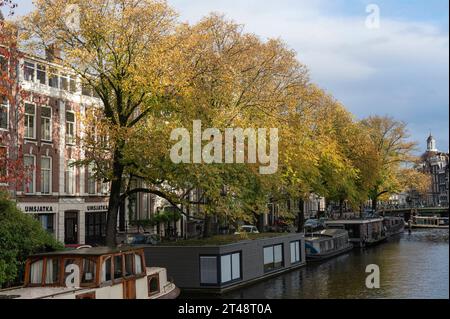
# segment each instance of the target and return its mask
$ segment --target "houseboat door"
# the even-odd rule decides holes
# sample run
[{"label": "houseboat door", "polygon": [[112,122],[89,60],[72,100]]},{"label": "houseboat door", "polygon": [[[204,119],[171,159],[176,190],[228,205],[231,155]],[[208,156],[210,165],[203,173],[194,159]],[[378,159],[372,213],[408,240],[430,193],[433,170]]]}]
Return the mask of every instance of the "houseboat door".
[{"label": "houseboat door", "polygon": [[128,300],[132,299],[136,299],[136,279],[134,278],[132,279],[128,279],[123,282],[123,299],[128,299]]},{"label": "houseboat door", "polygon": [[64,222],[65,229],[64,234],[65,232],[65,244],[70,245],[74,245],[78,244],[78,213],[76,212],[66,212],[65,215],[65,224]]}]

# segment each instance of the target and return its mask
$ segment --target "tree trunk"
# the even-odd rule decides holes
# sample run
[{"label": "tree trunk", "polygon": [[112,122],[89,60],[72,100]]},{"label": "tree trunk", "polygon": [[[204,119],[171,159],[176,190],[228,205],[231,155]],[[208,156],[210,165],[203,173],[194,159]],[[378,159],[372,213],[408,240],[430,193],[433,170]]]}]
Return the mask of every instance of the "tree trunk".
[{"label": "tree trunk", "polygon": [[121,202],[122,178],[124,167],[120,162],[121,158],[121,153],[119,149],[116,149],[115,151],[113,163],[113,179],[111,185],[111,189],[109,201],[109,205],[106,230],[106,245],[109,247],[117,247],[117,220],[120,206]]},{"label": "tree trunk", "polygon": [[344,205],[344,200],[341,199],[339,202],[339,208],[340,214],[340,218],[343,218],[344,213],[343,209]]},{"label": "tree trunk", "polygon": [[205,214],[204,226],[203,237],[205,239],[210,237],[210,231],[211,217],[207,214]]},{"label": "tree trunk", "polygon": [[297,232],[299,233],[303,233],[304,229],[305,222],[304,205],[304,200],[302,199],[299,200],[299,204],[298,223],[298,227]]},{"label": "tree trunk", "polygon": [[378,197],[377,197],[373,199],[372,200],[372,208],[374,212],[376,212],[378,208]]}]

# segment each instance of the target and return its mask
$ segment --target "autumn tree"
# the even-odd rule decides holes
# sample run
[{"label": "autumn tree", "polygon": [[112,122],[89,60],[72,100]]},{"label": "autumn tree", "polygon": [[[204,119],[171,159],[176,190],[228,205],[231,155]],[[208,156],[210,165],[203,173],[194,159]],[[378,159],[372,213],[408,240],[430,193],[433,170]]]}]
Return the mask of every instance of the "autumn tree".
[{"label": "autumn tree", "polygon": [[[28,42],[27,47],[41,52],[56,47],[64,53],[59,63],[81,77],[84,83],[90,86],[101,99],[103,116],[108,127],[108,141],[110,152],[105,160],[110,160],[110,167],[106,173],[111,186],[107,224],[107,245],[115,246],[118,213],[123,185],[124,172],[131,165],[124,161],[124,153],[130,132],[150,113],[163,109],[170,89],[169,74],[175,72],[175,67],[171,71],[165,63],[165,51],[170,50],[171,44],[166,37],[174,31],[175,14],[164,1],[124,0],[105,1],[101,0],[86,1],[78,0],[69,2],[76,11],[71,11],[66,0],[37,0],[35,4],[36,10],[23,19],[22,24],[24,31],[23,38]],[[145,70],[152,70],[143,77],[141,71]],[[79,23],[72,24],[74,16],[79,19]]]},{"label": "autumn tree", "polygon": [[21,55],[17,47],[17,28],[11,21],[5,20],[2,13],[2,8],[6,8],[7,17],[11,17],[14,13],[16,6],[15,2],[9,0],[7,1],[0,1],[0,124],[2,129],[8,129],[0,132],[0,187],[11,189],[19,189],[25,180],[27,175],[24,169],[20,148],[18,146],[18,133],[16,124],[19,120],[21,102],[27,94],[21,90],[17,80],[18,62]]},{"label": "autumn tree", "polygon": [[373,208],[376,212],[379,199],[384,195],[389,195],[403,189],[402,180],[401,176],[404,172],[403,168],[414,160],[413,153],[416,148],[416,143],[409,141],[409,137],[406,124],[402,122],[397,121],[390,117],[374,116],[362,121],[362,124],[369,134],[372,143],[376,153],[378,164],[378,169],[374,185],[370,191],[369,196],[372,201]]}]

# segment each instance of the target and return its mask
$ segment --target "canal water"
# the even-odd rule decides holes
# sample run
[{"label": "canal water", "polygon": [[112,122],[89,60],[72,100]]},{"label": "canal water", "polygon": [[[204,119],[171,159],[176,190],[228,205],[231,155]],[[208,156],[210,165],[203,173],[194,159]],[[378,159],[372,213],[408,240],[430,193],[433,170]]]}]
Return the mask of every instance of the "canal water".
[{"label": "canal water", "polygon": [[[362,250],[356,249],[347,254],[318,265],[309,265],[303,268],[257,284],[226,294],[222,298],[231,299],[375,299],[379,298],[398,299],[449,299],[449,230],[416,230],[411,235],[406,232],[378,246]],[[381,280],[381,288],[372,290],[366,288],[366,266],[373,264],[380,266]]]}]

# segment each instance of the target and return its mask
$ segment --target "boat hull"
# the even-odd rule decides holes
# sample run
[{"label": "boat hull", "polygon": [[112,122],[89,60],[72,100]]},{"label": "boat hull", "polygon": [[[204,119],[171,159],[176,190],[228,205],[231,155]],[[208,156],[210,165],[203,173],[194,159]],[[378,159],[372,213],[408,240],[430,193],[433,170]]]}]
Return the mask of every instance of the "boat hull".
[{"label": "boat hull", "polygon": [[317,262],[321,262],[338,256],[346,253],[350,251],[354,248],[353,245],[349,245],[349,246],[340,250],[335,251],[323,254],[307,254],[306,257],[307,261],[312,263]]},{"label": "boat hull", "polygon": [[449,229],[449,226],[441,226],[425,225],[412,225],[412,228],[415,229]]}]

